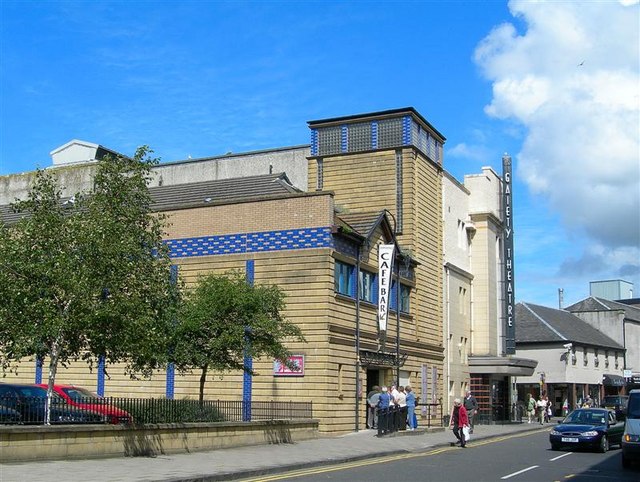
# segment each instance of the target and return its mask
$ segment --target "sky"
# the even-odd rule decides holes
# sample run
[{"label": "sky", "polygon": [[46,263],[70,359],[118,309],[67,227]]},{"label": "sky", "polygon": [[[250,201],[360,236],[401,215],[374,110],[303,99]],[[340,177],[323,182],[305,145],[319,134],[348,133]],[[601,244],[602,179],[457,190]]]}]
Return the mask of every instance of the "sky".
[{"label": "sky", "polygon": [[634,297],[640,297],[640,8],[638,0],[568,1],[254,1],[55,1],[37,2],[0,0],[0,176],[52,165],[49,152],[75,138],[96,143],[127,155],[146,144],[164,162],[310,143],[307,121],[413,106],[446,138],[444,165],[459,181],[489,165],[501,173],[501,157],[506,151],[513,159],[516,300],[558,307],[558,289],[564,289],[564,307],[589,296],[589,281],[622,280],[634,283]]}]

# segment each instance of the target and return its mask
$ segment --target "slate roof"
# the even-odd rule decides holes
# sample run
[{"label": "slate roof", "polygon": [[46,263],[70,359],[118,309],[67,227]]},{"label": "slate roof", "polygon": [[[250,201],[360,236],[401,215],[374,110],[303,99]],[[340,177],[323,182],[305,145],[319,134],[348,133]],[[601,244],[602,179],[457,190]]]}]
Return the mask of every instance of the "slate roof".
[{"label": "slate roof", "polygon": [[384,217],[386,213],[383,211],[379,211],[375,212],[368,212],[358,213],[340,214],[337,216],[359,234],[366,238],[370,237]]},{"label": "slate roof", "polygon": [[618,310],[623,310],[625,313],[625,317],[631,320],[640,322],[640,308],[628,304],[597,297],[589,297],[566,308],[567,311],[574,312],[592,312]]},{"label": "slate roof", "polygon": [[[285,173],[279,173],[246,177],[153,187],[148,188],[153,201],[153,211],[161,211],[185,207],[199,206],[246,199],[262,198],[303,192],[292,186]],[[1,205],[0,210],[0,219],[7,224],[13,224],[25,214],[13,213],[9,205]]]},{"label": "slate roof", "polygon": [[550,308],[529,303],[517,303],[515,312],[516,328],[516,344],[536,343],[571,342],[586,345],[618,349],[625,349],[613,340],[568,311]]},{"label": "slate roof", "polygon": [[283,195],[303,192],[293,186],[284,173],[273,174],[227,179],[172,185],[153,187],[149,189],[151,195],[154,202],[153,209],[157,211],[163,211],[171,208],[212,204],[237,200]]}]

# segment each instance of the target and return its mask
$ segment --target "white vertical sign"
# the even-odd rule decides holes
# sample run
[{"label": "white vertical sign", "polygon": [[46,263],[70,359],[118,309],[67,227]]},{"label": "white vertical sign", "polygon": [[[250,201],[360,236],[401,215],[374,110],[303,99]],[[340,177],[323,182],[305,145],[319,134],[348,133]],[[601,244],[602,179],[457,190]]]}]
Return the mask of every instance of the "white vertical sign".
[{"label": "white vertical sign", "polygon": [[378,249],[379,280],[378,287],[378,319],[379,331],[387,331],[387,325],[388,311],[390,299],[390,290],[391,282],[394,251],[395,244],[379,244]]}]

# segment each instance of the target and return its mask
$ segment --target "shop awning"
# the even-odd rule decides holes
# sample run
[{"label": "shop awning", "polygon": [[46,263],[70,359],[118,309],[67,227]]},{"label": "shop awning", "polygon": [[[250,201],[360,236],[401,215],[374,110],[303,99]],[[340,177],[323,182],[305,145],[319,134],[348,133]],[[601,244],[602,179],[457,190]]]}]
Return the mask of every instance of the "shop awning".
[{"label": "shop awning", "polygon": [[625,385],[625,380],[621,375],[611,374],[607,374],[603,375],[603,385],[608,386],[612,386],[621,387]]}]

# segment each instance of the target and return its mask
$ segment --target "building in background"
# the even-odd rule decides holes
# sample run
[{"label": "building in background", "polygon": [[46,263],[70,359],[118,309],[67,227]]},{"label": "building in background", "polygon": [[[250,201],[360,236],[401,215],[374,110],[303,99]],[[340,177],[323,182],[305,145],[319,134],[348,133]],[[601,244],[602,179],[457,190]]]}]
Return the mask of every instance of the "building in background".
[{"label": "building in background", "polygon": [[596,281],[590,282],[590,296],[596,298],[601,298],[609,300],[633,299],[633,283],[622,280],[606,280],[604,281]]},{"label": "building in background", "polygon": [[537,397],[546,392],[551,402],[555,415],[562,415],[562,408],[566,400],[570,409],[580,406],[588,395],[597,403],[605,395],[613,395],[623,393],[623,386],[621,374],[625,353],[624,346],[568,311],[545,307],[529,303],[518,303],[516,307],[517,333],[517,350],[519,355],[539,361],[535,374],[527,377],[519,377],[517,381],[518,397],[520,402],[526,402],[529,393]]},{"label": "building in background", "polygon": [[[615,373],[616,377],[606,382],[627,385],[627,389],[632,388],[630,384],[640,384],[640,307],[624,303],[625,300],[615,301],[599,297],[592,296],[565,308],[570,312],[591,326],[615,341],[625,348],[625,353],[619,370]],[[621,379],[626,377],[626,382]]]}]

